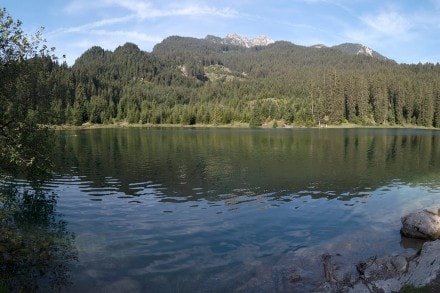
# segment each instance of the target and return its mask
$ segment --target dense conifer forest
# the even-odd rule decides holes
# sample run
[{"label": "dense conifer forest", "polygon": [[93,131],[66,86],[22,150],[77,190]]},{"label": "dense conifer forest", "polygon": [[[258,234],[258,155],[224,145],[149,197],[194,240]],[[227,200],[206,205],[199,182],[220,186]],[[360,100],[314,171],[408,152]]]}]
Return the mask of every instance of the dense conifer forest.
[{"label": "dense conifer forest", "polygon": [[201,124],[220,125],[234,123],[245,123],[255,127],[263,124],[277,126],[289,125],[297,126],[339,125],[346,122],[363,125],[409,126],[440,127],[440,64],[398,64],[388,58],[350,54],[350,43],[338,48],[303,47],[282,40],[270,45],[247,48],[214,42],[212,36],[202,39],[173,36],[156,45],[151,53],[142,51],[135,44],[129,43],[110,51],[97,47],[92,47],[82,54],[71,67],[50,58],[39,57],[29,59],[21,74],[13,74],[17,78],[8,84],[8,90],[15,92],[20,99],[29,101],[26,110],[29,117],[36,113],[51,113],[38,118],[38,123],[60,125],[80,125],[87,123],[107,124],[116,122],[187,125]]}]

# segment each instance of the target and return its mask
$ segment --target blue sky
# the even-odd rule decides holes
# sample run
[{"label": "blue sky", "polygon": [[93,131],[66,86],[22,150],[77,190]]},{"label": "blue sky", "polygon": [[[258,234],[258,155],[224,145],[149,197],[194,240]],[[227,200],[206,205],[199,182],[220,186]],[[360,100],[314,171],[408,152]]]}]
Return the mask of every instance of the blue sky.
[{"label": "blue sky", "polygon": [[150,52],[156,43],[171,35],[188,36],[202,38],[209,34],[222,37],[233,32],[250,38],[265,35],[274,40],[285,40],[300,45],[324,44],[330,46],[346,42],[361,43],[400,63],[440,62],[440,0],[403,0],[399,1],[375,0],[282,0],[278,1],[224,0],[209,1],[205,0],[169,0],[165,1],[131,0],[47,0],[43,1],[23,0],[0,0],[0,6],[4,6],[14,19],[22,20],[24,30],[29,33],[34,33],[41,26],[45,27],[44,34],[49,46],[55,46],[57,55],[67,55],[66,61],[70,65],[87,49],[95,45],[111,50],[127,42],[133,42],[143,50]]}]

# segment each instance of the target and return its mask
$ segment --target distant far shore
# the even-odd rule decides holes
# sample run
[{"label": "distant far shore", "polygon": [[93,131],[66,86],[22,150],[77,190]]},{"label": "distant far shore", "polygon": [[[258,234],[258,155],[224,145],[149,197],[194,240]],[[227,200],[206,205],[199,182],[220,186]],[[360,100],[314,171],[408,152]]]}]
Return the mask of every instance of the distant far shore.
[{"label": "distant far shore", "polygon": [[351,123],[344,123],[337,125],[325,124],[310,126],[291,124],[293,125],[277,123],[274,127],[274,122],[265,123],[257,127],[250,127],[248,123],[236,122],[228,124],[196,124],[192,125],[174,124],[146,124],[122,122],[114,122],[116,123],[102,124],[85,123],[81,125],[52,125],[48,127],[55,130],[83,130],[90,129],[123,128],[215,128],[248,129],[299,129],[303,128],[318,129],[339,129],[344,128],[348,129],[353,128],[367,128],[390,129],[394,128],[405,129],[419,129],[440,130],[440,129],[432,127],[423,127],[409,124],[407,125],[363,125]]}]

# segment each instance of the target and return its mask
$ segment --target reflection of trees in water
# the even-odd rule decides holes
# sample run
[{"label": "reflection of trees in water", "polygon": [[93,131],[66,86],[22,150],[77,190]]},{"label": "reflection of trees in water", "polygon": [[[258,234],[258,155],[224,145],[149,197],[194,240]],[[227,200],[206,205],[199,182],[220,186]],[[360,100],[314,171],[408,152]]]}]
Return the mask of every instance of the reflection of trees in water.
[{"label": "reflection of trees in water", "polygon": [[59,219],[56,210],[56,196],[40,188],[34,188],[19,186],[13,183],[6,183],[2,181],[0,187],[0,291],[12,291],[59,290],[69,284],[70,272],[69,264],[73,261],[78,259],[74,244],[74,235],[67,231],[65,221]]},{"label": "reflection of trees in water", "polygon": [[[202,197],[217,201],[222,193],[242,197],[250,197],[254,194],[274,193],[273,197],[282,197],[310,196],[314,198],[325,198],[349,200],[355,197],[366,197],[373,191],[398,181],[406,184],[425,183],[430,176],[437,177],[440,160],[440,136],[437,132],[429,130],[394,129],[364,129],[252,130],[233,130],[147,129],[138,128],[134,129],[102,129],[78,132],[77,136],[60,135],[56,156],[57,172],[68,175],[74,166],[83,180],[92,188],[121,192],[126,195],[137,196],[139,189],[133,189],[130,184],[148,182],[158,184],[165,189],[164,193],[173,197],[184,197],[189,200],[196,200]],[[108,178],[116,179],[117,184],[109,183]],[[146,186],[154,194],[154,187]]]}]

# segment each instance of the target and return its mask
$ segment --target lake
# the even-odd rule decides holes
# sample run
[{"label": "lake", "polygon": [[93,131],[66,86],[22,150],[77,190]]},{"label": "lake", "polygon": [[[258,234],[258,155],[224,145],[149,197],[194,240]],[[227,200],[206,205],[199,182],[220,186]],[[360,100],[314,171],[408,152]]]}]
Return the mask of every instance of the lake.
[{"label": "lake", "polygon": [[[57,196],[57,216],[65,222],[67,231],[72,234],[78,260],[69,265],[71,285],[62,290],[69,292],[267,292],[309,292],[323,281],[321,256],[327,253],[340,255],[349,266],[372,255],[411,254],[421,244],[408,242],[400,237],[400,217],[410,212],[440,203],[440,132],[434,130],[390,129],[181,129],[128,128],[124,129],[101,129],[59,132],[58,136],[55,175],[44,187]],[[300,282],[292,282],[291,275],[301,275]]]}]

